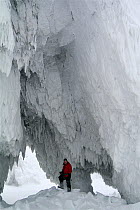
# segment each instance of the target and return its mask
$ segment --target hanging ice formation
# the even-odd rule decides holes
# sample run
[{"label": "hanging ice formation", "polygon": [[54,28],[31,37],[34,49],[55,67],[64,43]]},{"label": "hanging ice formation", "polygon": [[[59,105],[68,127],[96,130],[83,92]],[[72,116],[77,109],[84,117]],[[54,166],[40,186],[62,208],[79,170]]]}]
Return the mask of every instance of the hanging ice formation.
[{"label": "hanging ice formation", "polygon": [[140,172],[140,93],[140,18],[139,13],[140,5],[138,0],[121,1],[101,0],[31,0],[0,0],[0,7],[0,128],[0,191],[2,191],[7,175],[8,169],[18,157],[20,151],[24,153],[27,144],[31,146],[36,152],[39,163],[48,176],[56,180],[63,158],[67,157],[71,162],[74,168],[73,177],[73,187],[79,187],[85,191],[92,191],[90,173],[96,171],[100,172],[107,183],[117,187],[125,199],[129,202],[139,201],[140,195],[140,184],[139,180]]}]

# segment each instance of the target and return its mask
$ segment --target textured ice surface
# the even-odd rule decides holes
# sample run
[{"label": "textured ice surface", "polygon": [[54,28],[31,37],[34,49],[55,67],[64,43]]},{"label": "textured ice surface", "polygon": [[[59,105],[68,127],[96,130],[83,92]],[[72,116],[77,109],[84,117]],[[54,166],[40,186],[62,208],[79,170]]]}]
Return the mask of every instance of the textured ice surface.
[{"label": "textured ice surface", "polygon": [[33,210],[31,209],[38,210],[57,210],[55,209],[62,210],[83,210],[87,209],[104,210],[139,210],[140,208],[140,203],[139,203],[128,205],[126,203],[123,199],[113,197],[103,196],[104,195],[98,193],[95,197],[90,193],[86,193],[80,192],[76,189],[69,193],[68,193],[64,190],[59,190],[54,187],[51,188],[46,190],[41,191],[35,195],[30,196],[27,198],[17,201],[15,204],[8,207],[8,203],[7,205],[3,200],[0,204],[0,208],[2,209],[9,210],[26,210],[24,209]]},{"label": "textured ice surface", "polygon": [[[35,150],[41,166],[46,173],[55,180],[61,167],[61,163],[64,157],[68,158],[79,175],[78,177],[74,176],[73,183],[76,187],[88,190],[92,190],[90,186],[91,181],[90,176],[91,172],[98,171],[102,174],[106,182],[117,187],[122,195],[126,198],[128,202],[134,202],[139,201],[140,195],[139,168],[140,170],[140,133],[139,129],[140,125],[140,78],[139,74],[140,64],[140,17],[139,13],[140,3],[136,0],[132,1],[90,0],[46,0],[22,1],[12,0],[4,2],[3,6],[6,12],[6,19],[1,19],[0,27],[7,20],[9,29],[9,33],[3,33],[12,40],[11,21],[15,41],[6,42],[6,53],[1,54],[6,57],[8,51],[13,52],[15,63],[13,67],[11,83],[10,87],[10,75],[4,80],[0,80],[1,90],[1,95],[4,99],[0,102],[1,114],[4,106],[5,91],[12,90],[13,98],[10,91],[8,91],[5,116],[7,116],[7,121],[1,121],[1,127],[0,136],[6,135],[1,142],[0,147],[8,141],[8,145],[17,140],[16,148],[14,152],[24,151],[26,142]],[[21,140],[22,132],[20,128],[20,113],[21,115],[23,134],[23,142],[21,146]],[[11,57],[8,57],[5,61],[10,64]],[[11,10],[7,5],[11,3]],[[20,81],[19,76],[18,68],[20,71]],[[86,176],[86,181],[82,182]]]},{"label": "textured ice surface", "polygon": [[8,76],[10,72],[12,64],[13,55],[14,45],[15,44],[13,32],[11,21],[11,6],[9,0],[1,0],[0,3],[0,71],[5,73]]},{"label": "textured ice surface", "polygon": [[[86,193],[80,192],[76,189],[69,193],[64,190],[60,190],[55,188],[56,187],[52,187],[52,188],[38,192],[36,195],[29,196],[29,197],[16,202],[16,203],[8,208],[5,208],[5,210],[22,210],[26,209],[30,210],[34,209],[35,210],[56,210],[54,209],[63,210],[83,210],[87,209],[106,210],[117,210],[121,209],[121,210],[125,209],[129,209],[134,210],[132,209],[138,210],[140,206],[140,203],[132,205],[126,205],[126,203],[123,199],[111,197],[106,197],[100,194],[98,194],[94,196],[90,193]],[[6,207],[2,202],[0,207],[4,206]]]},{"label": "textured ice surface", "polygon": [[9,166],[12,166],[14,162],[14,158],[16,161],[20,151],[20,150],[23,146],[22,141],[22,129],[21,125],[20,108],[20,87],[19,72],[16,65],[15,65],[13,61],[12,67],[8,76],[0,71],[0,178],[0,193],[2,190],[2,186],[4,185],[4,181],[6,181],[7,174],[8,172]]}]

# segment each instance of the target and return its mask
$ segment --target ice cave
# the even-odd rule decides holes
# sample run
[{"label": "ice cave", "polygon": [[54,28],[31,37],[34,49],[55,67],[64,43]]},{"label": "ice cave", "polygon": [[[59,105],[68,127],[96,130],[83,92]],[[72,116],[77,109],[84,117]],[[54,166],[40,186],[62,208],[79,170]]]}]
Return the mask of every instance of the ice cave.
[{"label": "ice cave", "polygon": [[18,161],[20,151],[24,158],[27,144],[36,154],[39,164],[48,177],[56,183],[59,170],[64,157],[68,158],[73,165],[72,182],[73,188],[86,192],[93,192],[90,174],[96,172],[100,173],[104,179],[105,183],[117,188],[123,199],[130,203],[140,202],[140,106],[140,0],[0,0],[0,193],[2,193],[9,169],[13,167],[14,163]]}]

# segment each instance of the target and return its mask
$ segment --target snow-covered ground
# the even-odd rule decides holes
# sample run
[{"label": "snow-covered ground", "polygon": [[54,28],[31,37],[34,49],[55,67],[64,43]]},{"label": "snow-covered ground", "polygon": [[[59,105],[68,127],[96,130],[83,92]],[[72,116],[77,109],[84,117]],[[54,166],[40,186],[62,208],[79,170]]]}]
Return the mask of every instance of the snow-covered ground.
[{"label": "snow-covered ground", "polygon": [[[41,169],[36,158],[35,153],[32,153],[29,148],[27,148],[25,160],[23,162],[22,157],[20,157],[18,167],[15,165],[13,169],[9,174],[8,179],[3,192],[2,197],[5,202],[0,203],[0,209],[17,210],[69,210],[85,210],[89,209],[94,210],[116,209],[123,210],[134,210],[132,209],[139,210],[140,208],[140,203],[135,204],[131,205],[126,205],[126,202],[122,199],[121,199],[119,194],[117,190],[110,187],[105,184],[102,178],[99,174],[91,174],[93,188],[96,195],[94,196],[90,193],[87,194],[79,191],[79,190],[73,189],[72,192],[68,193],[64,190],[57,189],[56,185],[46,178],[45,173]],[[7,208],[7,207],[6,203],[11,204],[15,204]]]},{"label": "snow-covered ground", "polygon": [[87,193],[89,194],[79,192],[79,190],[72,190],[72,192],[68,193],[64,190],[59,190],[54,187],[51,188],[40,192],[35,195],[30,196],[26,199],[17,202],[14,206],[9,208],[9,210],[15,210],[19,209],[23,210],[27,209],[27,210],[31,209],[38,210],[52,209],[53,210],[62,210],[71,209],[69,210],[78,209],[82,210],[91,209],[112,209],[112,207],[116,207],[125,204],[125,201],[122,200],[118,198],[108,197],[104,197],[103,195],[99,194],[95,196],[94,197],[91,193]]},{"label": "snow-covered ground", "polygon": [[80,190],[72,190],[72,192],[68,193],[64,190],[60,190],[55,188],[57,187],[52,187],[52,188],[41,191],[35,195],[30,196],[26,199],[21,200],[16,202],[14,205],[4,209],[7,210],[113,210],[139,210],[140,208],[140,203],[135,204],[131,205],[127,205],[125,201],[119,198],[104,196],[102,194],[98,194],[94,196],[90,193],[83,193],[78,191]]},{"label": "snow-covered ground", "polygon": [[50,182],[50,180],[46,179],[47,180],[43,180],[40,184],[33,183],[35,184],[31,183],[25,184],[21,186],[12,186],[6,185],[4,189],[4,193],[2,195],[3,200],[7,202],[5,203],[12,204],[14,203],[18,200],[28,197],[30,195],[35,194],[42,190],[47,189],[53,186],[55,186],[55,184]]}]

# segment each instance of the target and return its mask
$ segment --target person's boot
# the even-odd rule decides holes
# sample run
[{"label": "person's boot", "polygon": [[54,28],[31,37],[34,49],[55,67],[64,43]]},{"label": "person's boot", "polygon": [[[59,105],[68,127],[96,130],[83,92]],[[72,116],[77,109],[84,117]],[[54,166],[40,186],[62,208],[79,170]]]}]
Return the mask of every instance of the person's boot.
[{"label": "person's boot", "polygon": [[71,188],[67,188],[67,192],[71,192]]},{"label": "person's boot", "polygon": [[60,186],[57,187],[63,189],[64,189],[63,182],[60,182]]}]

